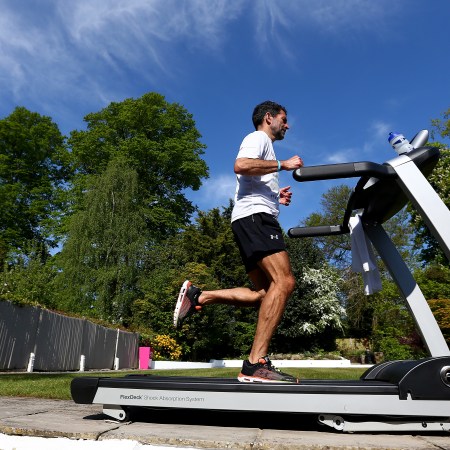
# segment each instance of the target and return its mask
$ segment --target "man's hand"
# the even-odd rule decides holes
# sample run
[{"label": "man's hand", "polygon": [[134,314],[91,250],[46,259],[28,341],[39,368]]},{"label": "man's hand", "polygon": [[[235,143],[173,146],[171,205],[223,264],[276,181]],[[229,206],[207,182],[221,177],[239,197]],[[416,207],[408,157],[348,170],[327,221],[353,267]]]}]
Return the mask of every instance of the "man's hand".
[{"label": "man's hand", "polygon": [[303,160],[297,155],[294,156],[290,158],[291,159],[281,161],[281,166],[282,170],[288,170],[286,171],[294,170],[303,166]]},{"label": "man's hand", "polygon": [[291,201],[292,193],[290,190],[289,192],[290,186],[286,186],[288,187],[281,188],[279,191],[279,203],[288,207]]}]

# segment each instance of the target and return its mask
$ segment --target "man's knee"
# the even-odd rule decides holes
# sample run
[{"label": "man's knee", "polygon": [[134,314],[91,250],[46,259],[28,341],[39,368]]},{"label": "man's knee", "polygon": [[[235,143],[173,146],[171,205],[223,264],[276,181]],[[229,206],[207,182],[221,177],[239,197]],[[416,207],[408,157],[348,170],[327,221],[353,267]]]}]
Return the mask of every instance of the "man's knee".
[{"label": "man's knee", "polygon": [[286,276],[285,281],[285,286],[287,297],[289,297],[293,292],[294,291],[296,282],[294,277],[291,273],[290,275]]},{"label": "man's knee", "polygon": [[287,275],[282,277],[279,281],[275,283],[275,289],[279,291],[286,302],[288,298],[289,298],[294,290],[295,286],[295,279],[293,275]]}]

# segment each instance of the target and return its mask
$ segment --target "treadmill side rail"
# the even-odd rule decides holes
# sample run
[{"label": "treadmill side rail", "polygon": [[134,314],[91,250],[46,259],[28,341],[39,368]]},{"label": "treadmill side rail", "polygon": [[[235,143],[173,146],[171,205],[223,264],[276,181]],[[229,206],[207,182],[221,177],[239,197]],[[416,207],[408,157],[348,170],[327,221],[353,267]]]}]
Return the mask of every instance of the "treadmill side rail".
[{"label": "treadmill side rail", "polygon": [[319,422],[340,431],[347,432],[387,432],[424,431],[431,432],[450,431],[450,418],[446,418],[441,420],[435,420],[411,421],[403,420],[381,421],[352,421],[341,416],[322,414],[318,418]]}]

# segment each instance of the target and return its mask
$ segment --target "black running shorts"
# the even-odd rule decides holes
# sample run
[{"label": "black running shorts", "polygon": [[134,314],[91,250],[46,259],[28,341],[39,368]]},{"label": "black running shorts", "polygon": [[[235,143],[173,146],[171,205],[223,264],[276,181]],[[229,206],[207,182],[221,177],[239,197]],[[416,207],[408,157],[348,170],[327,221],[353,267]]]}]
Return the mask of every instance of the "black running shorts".
[{"label": "black running shorts", "polygon": [[286,246],[284,240],[282,231],[278,222],[272,215],[265,213],[258,213],[233,221],[232,224],[232,230],[242,258],[247,274],[257,267],[258,261],[271,254],[286,250]]}]

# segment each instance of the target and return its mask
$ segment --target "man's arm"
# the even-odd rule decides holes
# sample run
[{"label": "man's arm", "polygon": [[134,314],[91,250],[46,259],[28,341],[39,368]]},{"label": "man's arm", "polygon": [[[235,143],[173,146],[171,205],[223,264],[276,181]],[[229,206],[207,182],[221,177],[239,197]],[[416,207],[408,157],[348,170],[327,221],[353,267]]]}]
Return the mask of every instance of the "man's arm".
[{"label": "man's arm", "polygon": [[[239,158],[235,160],[234,168],[234,172],[239,175],[256,176],[260,176],[272,173],[278,171],[278,160],[264,160],[249,158]],[[303,166],[303,162],[301,158],[296,155],[287,160],[280,161],[280,170],[293,170]]]}]

